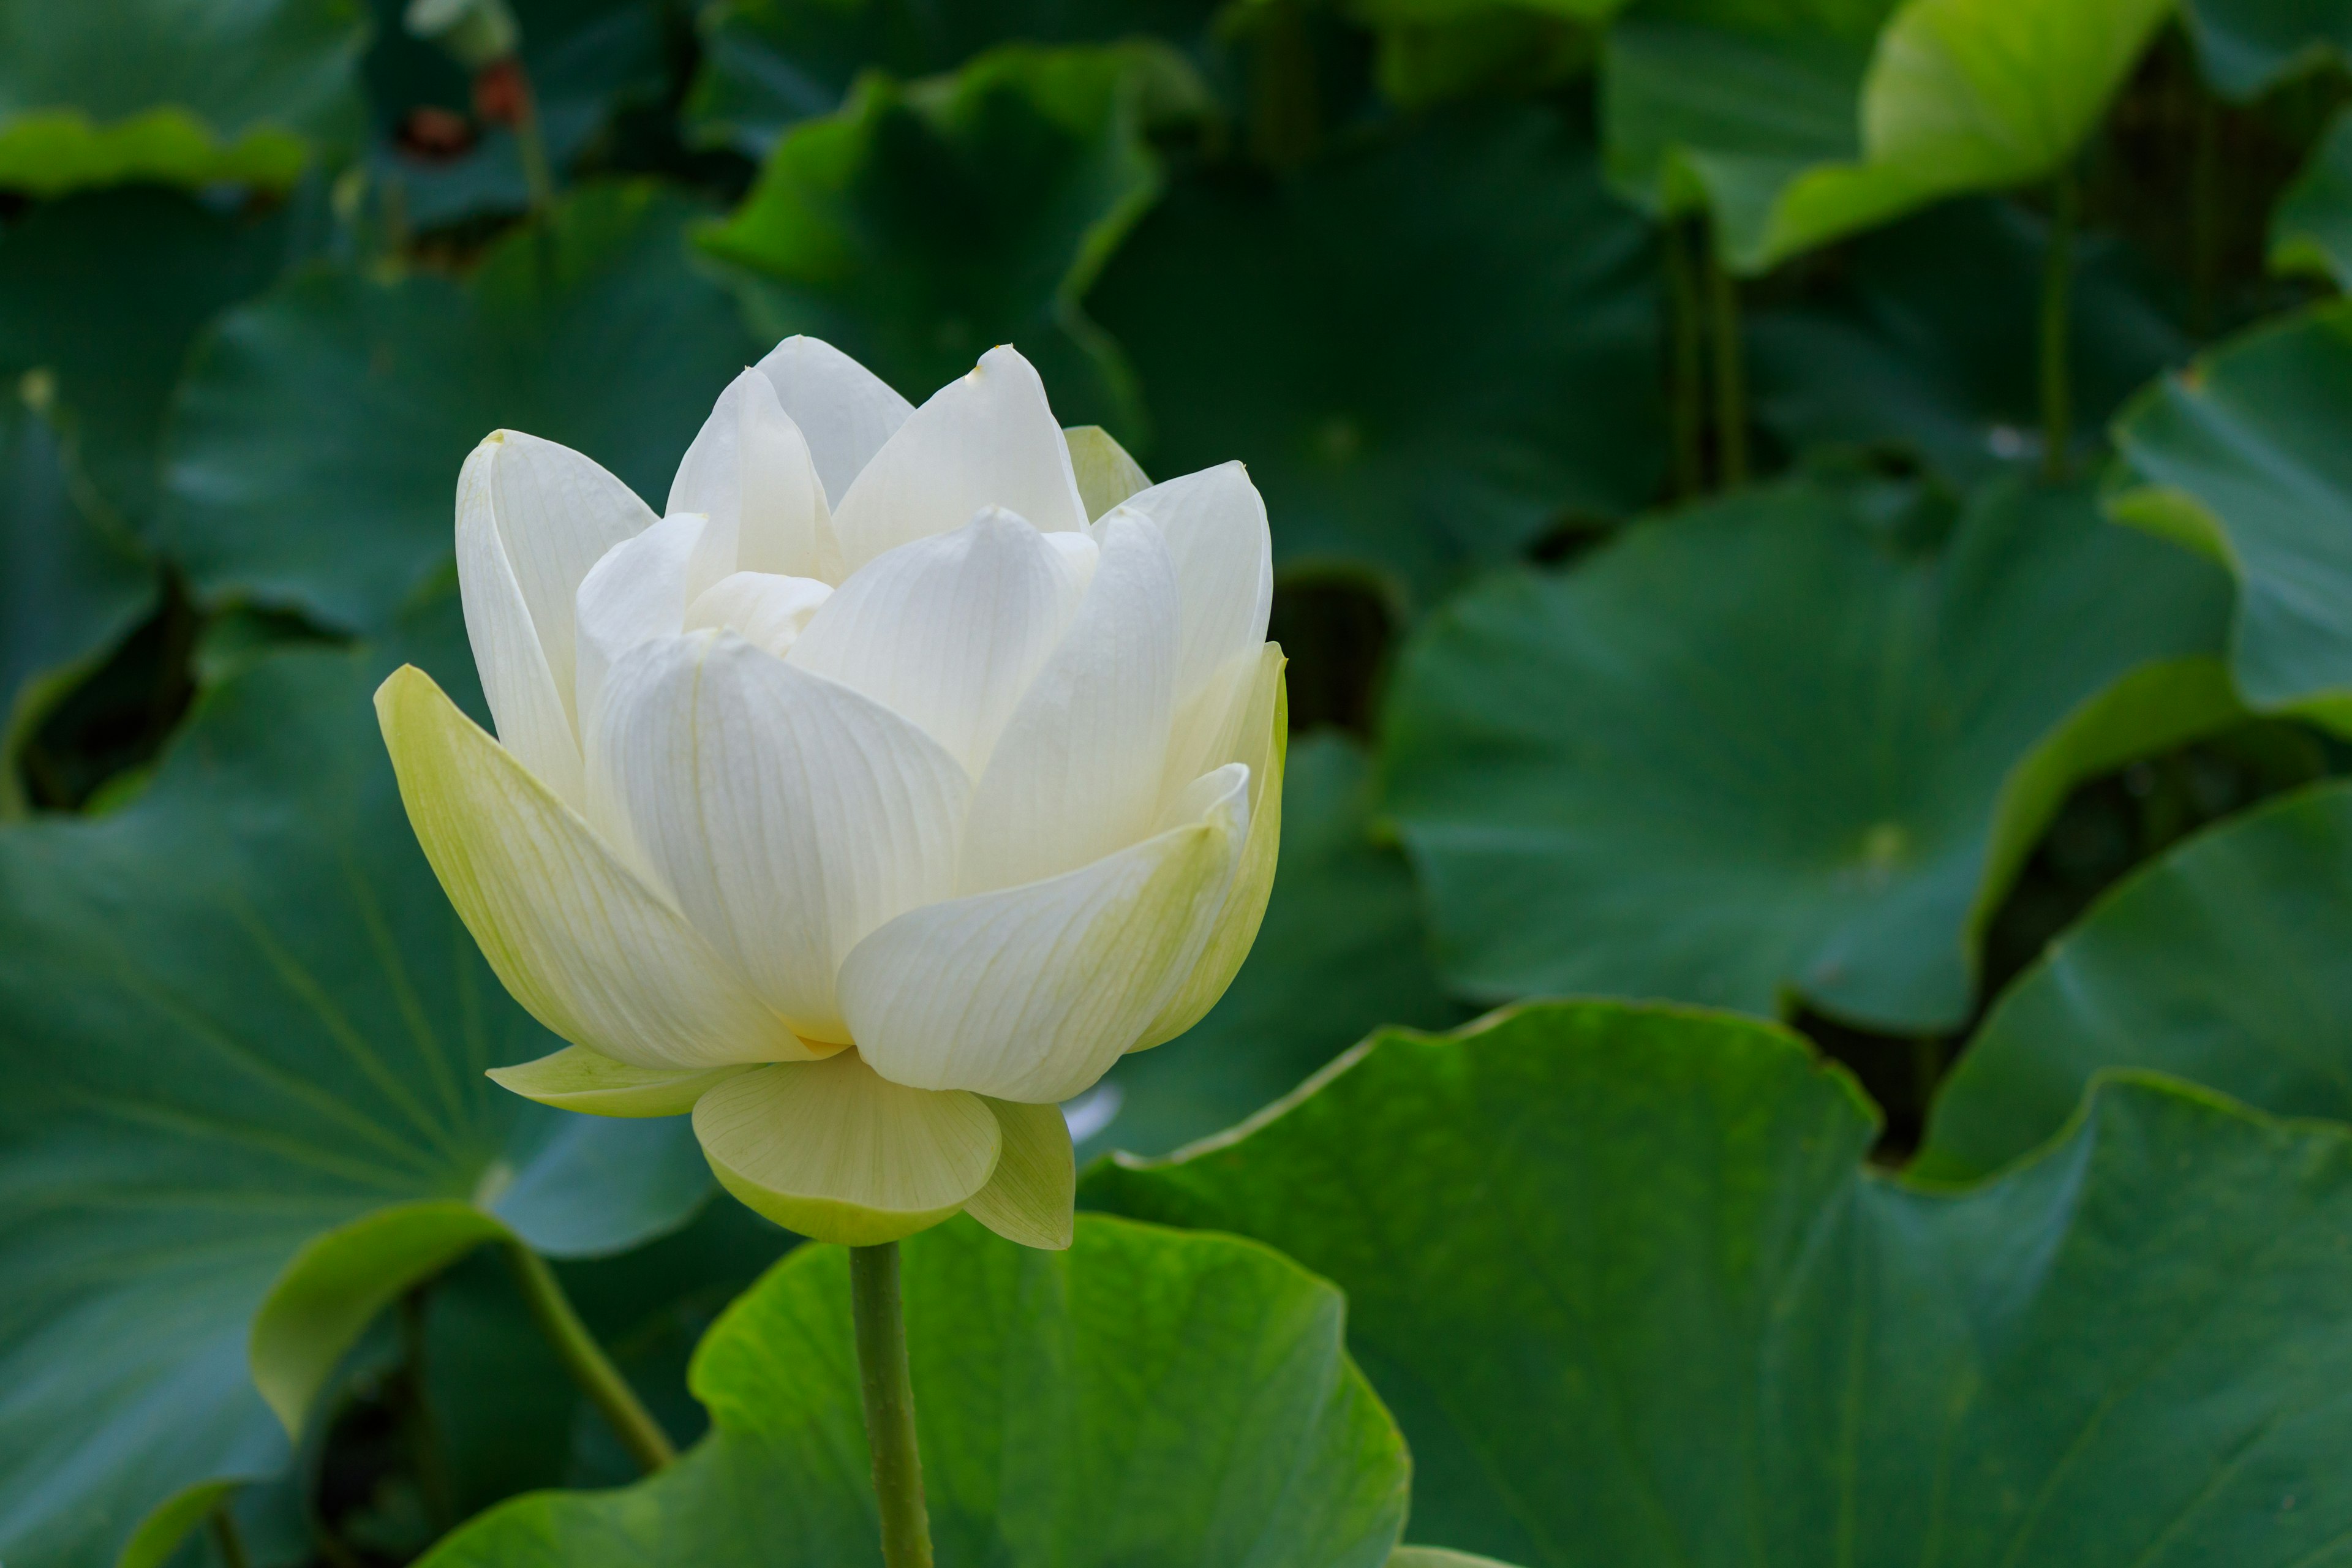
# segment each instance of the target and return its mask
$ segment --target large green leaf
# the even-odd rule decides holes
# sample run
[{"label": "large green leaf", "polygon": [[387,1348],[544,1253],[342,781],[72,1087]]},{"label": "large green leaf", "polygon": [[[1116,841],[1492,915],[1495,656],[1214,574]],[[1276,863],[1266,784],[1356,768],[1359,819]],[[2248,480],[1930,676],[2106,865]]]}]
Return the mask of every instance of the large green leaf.
[{"label": "large green leaf", "polygon": [[1770,1014],[1799,998],[1841,1018],[1902,1031],[1947,1029],[1968,1015],[1980,925],[2071,783],[2221,722],[2235,711],[2214,664],[2226,612],[2226,579],[2195,555],[2103,523],[2086,491],[2003,480],[1979,491],[1940,540],[1937,510],[1907,487],[1789,484],[1643,523],[1568,574],[1512,573],[1471,591],[1436,615],[1402,658],[1387,718],[1386,797],[1431,904],[1442,975],[1468,996],[1596,993],[1676,998]]},{"label": "large green leaf", "polygon": [[2122,491],[2110,504],[2117,518],[2208,552],[2235,572],[2238,595],[2230,641],[2231,671],[2244,696],[2257,709],[2302,714],[2352,732],[2352,451],[2342,437],[2352,412],[2352,307],[2332,306],[2254,330],[2200,360],[2187,374],[2158,382],[2126,409],[2114,432],[2126,465]]},{"label": "large green leaf", "polygon": [[2302,170],[2281,197],[2271,222],[2269,263],[2275,271],[2315,274],[2333,281],[2339,289],[2352,284],[2352,113],[2339,112],[2313,147]]},{"label": "large green leaf", "polygon": [[157,570],[132,541],[89,514],[74,494],[57,437],[42,412],[18,395],[0,401],[0,820],[19,814],[26,805],[16,769],[19,746],[53,702],[138,620],[157,595]]},{"label": "large green leaf", "polygon": [[0,0],[0,185],[49,195],[79,186],[147,179],[193,185],[222,181],[288,185],[321,145],[346,142],[357,130],[358,110],[351,79],[366,34],[355,0],[219,0],[195,6],[180,0]]},{"label": "large green leaf", "polygon": [[150,186],[82,194],[36,206],[0,234],[0,373],[46,372],[55,402],[55,418],[70,435],[74,462],[118,525],[144,532],[154,510],[159,448],[166,405],[199,330],[230,306],[262,290],[280,272],[289,250],[289,224],[283,214],[259,218],[222,212],[179,193]]},{"label": "large green leaf", "polygon": [[[1944,204],[1853,242],[1841,286],[1802,304],[1759,313],[1748,327],[1756,417],[1792,447],[1853,443],[1900,449],[1965,482],[2039,451],[2038,300],[2043,283],[2048,229],[2042,221],[2005,199],[1976,198]],[[2149,378],[2189,356],[2189,338],[2158,308],[2118,243],[2078,240],[2071,285],[2070,383],[2079,446],[2096,443],[2116,408]]]},{"label": "large green leaf", "polygon": [[[908,1330],[926,1489],[940,1561],[947,1563],[1280,1565],[1381,1568],[1402,1522],[1408,1463],[1395,1427],[1341,1350],[1342,1300],[1336,1290],[1262,1247],[1087,1216],[1063,1254],[1021,1249],[962,1218],[905,1243]],[[790,1562],[847,1566],[880,1561],[850,1322],[847,1257],[841,1247],[803,1247],[729,1310],[696,1352],[692,1385],[710,1410],[716,1432],[672,1469],[628,1489],[599,1495],[543,1494],[514,1501],[449,1539],[427,1560],[434,1567],[690,1563],[705,1568]]]},{"label": "large green leaf", "polygon": [[871,68],[905,79],[950,71],[992,46],[1014,40],[1041,45],[1106,43],[1146,35],[1185,45],[1200,40],[1218,5],[1213,0],[719,0],[700,15],[704,60],[684,109],[694,136],[763,157],[785,131],[801,121],[830,114],[841,107],[858,74]]},{"label": "large green leaf", "polygon": [[1458,1039],[1381,1036],[1317,1089],[1235,1140],[1171,1164],[1096,1168],[1087,1194],[1126,1214],[1262,1238],[1348,1290],[1349,1346],[1403,1426],[1416,1460],[1411,1538],[1559,1568],[1641,1563],[2068,1568],[2207,1563],[2267,1568],[2329,1562],[2352,1529],[2352,1493],[2336,1482],[2352,1428],[2352,1330],[2341,1308],[2352,1288],[2352,1154],[2344,1130],[2263,1121],[2166,1080],[2136,1079],[2103,1090],[2067,1139],[2033,1164],[1968,1192],[1916,1191],[1862,1165],[1875,1120],[1849,1080],[1779,1029],[1698,1013],[1585,1003],[1528,1009]]},{"label": "large green leaf", "polygon": [[1174,1042],[1121,1059],[1091,1101],[1077,1102],[1081,1157],[1108,1147],[1155,1154],[1233,1124],[1283,1093],[1383,1022],[1437,1028],[1456,1021],[1464,1011],[1446,998],[1433,973],[1409,868],[1395,849],[1370,840],[1369,765],[1358,743],[1339,732],[1324,731],[1291,743],[1284,782],[1282,837],[1274,890],[1255,943],[1227,993],[1200,1024]]},{"label": "large green leaf", "polygon": [[2339,0],[2182,0],[2181,12],[2208,80],[2227,97],[2250,100],[2284,79],[2352,53],[2352,8]]},{"label": "large green leaf", "polygon": [[2341,1022],[2352,1014],[2352,785],[2328,784],[2288,797],[2214,827],[2147,867],[2108,894],[2004,993],[1937,1095],[1916,1171],[1937,1177],[1971,1176],[2009,1163],[2056,1132],[2095,1075],[2109,1068],[2150,1068],[2210,1086],[2276,1115],[2352,1121],[2352,1058]]},{"label": "large green leaf", "polygon": [[1629,195],[1657,211],[1711,213],[1727,265],[1749,274],[1948,195],[2015,186],[2053,175],[2074,157],[2171,7],[2170,0],[1818,0],[1812,4],[1753,4],[1744,0],[1688,0],[1637,10],[1612,26],[1604,54],[1601,114],[1612,176]]},{"label": "large green leaf", "polygon": [[1664,451],[1654,268],[1647,227],[1603,190],[1590,147],[1560,113],[1525,107],[1438,118],[1328,159],[1290,184],[1240,173],[1193,179],[1176,188],[1110,264],[1088,304],[1134,358],[1147,400],[1152,436],[1136,450],[1153,474],[1176,474],[1240,457],[1266,499],[1279,566],[1378,572],[1398,597],[1432,593],[1469,567],[1506,559],[1569,518],[1620,515],[1648,503],[1660,478]]},{"label": "large green leaf", "polygon": [[[104,818],[31,823],[0,831],[0,1552],[28,1568],[110,1561],[152,1509],[280,1468],[289,1442],[254,1379],[290,1418],[303,1416],[303,1377],[322,1377],[375,1307],[466,1245],[513,1234],[551,1253],[607,1252],[678,1225],[709,1191],[709,1177],[684,1121],[610,1122],[531,1108],[488,1083],[483,1068],[546,1053],[554,1042],[506,996],[451,910],[409,834],[367,700],[385,657],[363,651],[269,658],[207,696],[144,795]],[[446,595],[417,653],[465,690],[463,649]],[[143,1546],[165,1546],[200,1507],[167,1510]]]},{"label": "large green leaf", "polygon": [[566,201],[548,233],[521,229],[504,238],[467,284],[419,274],[388,285],[346,270],[313,269],[233,313],[195,355],[169,435],[164,514],[169,542],[199,594],[297,607],[332,626],[380,628],[451,561],[453,487],[467,452],[494,427],[518,428],[583,450],[658,505],[677,464],[719,391],[757,354],[725,290],[690,267],[681,232],[699,209],[644,185],[591,187]]},{"label": "large green leaf", "polygon": [[1134,425],[1132,381],[1119,354],[1079,307],[1080,296],[1160,189],[1160,163],[1143,135],[1150,122],[1197,108],[1199,86],[1177,55],[1155,45],[1090,48],[1003,47],[950,76],[908,86],[872,75],[840,113],[800,125],[776,145],[746,204],[703,243],[747,271],[746,305],[765,337],[807,332],[835,343],[917,401],[964,372],[992,344],[1014,342],[1038,366],[1066,424],[1103,424],[1129,435]]}]

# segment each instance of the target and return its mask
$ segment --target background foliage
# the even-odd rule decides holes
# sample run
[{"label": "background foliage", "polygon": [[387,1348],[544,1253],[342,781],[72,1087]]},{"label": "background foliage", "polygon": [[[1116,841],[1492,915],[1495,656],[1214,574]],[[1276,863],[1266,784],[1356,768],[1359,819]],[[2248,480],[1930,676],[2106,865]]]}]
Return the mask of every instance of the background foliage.
[{"label": "background foliage", "polygon": [[[1158,478],[1241,457],[1269,503],[1294,729],[1277,889],[1255,953],[1216,1011],[1066,1109],[1090,1169],[1076,1248],[1031,1256],[958,1224],[908,1245],[922,1429],[945,1563],[1382,1564],[1399,1540],[1537,1563],[2321,1564],[2345,1552],[2352,1420],[2352,3],[2128,0],[513,0],[554,195],[534,191],[529,146],[392,0],[0,0],[0,1556],[23,1565],[767,1563],[871,1555],[840,1261],[720,1201],[681,1125],[564,1118],[490,1090],[479,1070],[549,1048],[483,967],[408,837],[364,699],[404,659],[483,713],[455,606],[449,503],[463,454],[500,425],[577,446],[653,499],[721,385],[782,334],[823,335],[919,399],[1002,341],[1037,363],[1065,422],[1103,425]],[[687,1457],[646,1480],[537,1331],[507,1267],[540,1257]]]}]

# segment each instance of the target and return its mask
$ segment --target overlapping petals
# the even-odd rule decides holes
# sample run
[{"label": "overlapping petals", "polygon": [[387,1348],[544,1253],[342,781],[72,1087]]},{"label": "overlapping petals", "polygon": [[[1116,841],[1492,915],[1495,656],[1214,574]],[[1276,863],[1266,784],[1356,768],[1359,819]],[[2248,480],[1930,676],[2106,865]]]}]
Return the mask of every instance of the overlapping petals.
[{"label": "overlapping petals", "polygon": [[918,408],[826,344],[792,338],[728,386],[680,465],[660,520],[593,462],[551,444],[501,431],[469,459],[459,489],[459,566],[468,627],[499,734],[493,743],[412,669],[386,682],[378,705],[419,840],[502,982],[572,1048],[497,1075],[519,1094],[604,1115],[693,1114],[715,1173],[741,1201],[809,1235],[863,1244],[908,1234],[961,1209],[1028,1246],[1066,1245],[1074,1167],[1056,1102],[1090,1086],[1119,1055],[1181,1034],[1222,994],[1257,930],[1275,865],[1285,719],[1279,652],[1265,642],[1272,576],[1264,505],[1238,463],[1153,486],[1102,431],[1062,432],[1028,362],[1003,347]]}]

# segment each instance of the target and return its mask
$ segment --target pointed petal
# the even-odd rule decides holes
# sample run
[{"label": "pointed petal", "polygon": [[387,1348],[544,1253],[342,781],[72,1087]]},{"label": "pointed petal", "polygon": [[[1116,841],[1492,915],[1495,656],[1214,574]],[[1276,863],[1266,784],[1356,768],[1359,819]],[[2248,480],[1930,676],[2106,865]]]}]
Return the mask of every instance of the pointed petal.
[{"label": "pointed petal", "polygon": [[733,1062],[805,1060],[812,1052],[718,956],[679,913],[614,856],[581,818],[456,708],[423,671],[403,666],[376,692],[377,710],[412,827],[445,890],[500,980],[525,1008],[559,1037],[624,1062],[656,1068],[707,1068]]},{"label": "pointed petal", "polygon": [[1066,440],[1053,418],[1042,383],[1029,363],[1008,346],[984,354],[974,370],[942,389],[906,420],[861,472],[835,509],[835,522],[850,573],[890,549],[957,528],[982,508],[994,505],[1017,513],[1044,532],[1083,529],[1087,521]]},{"label": "pointed petal", "polygon": [[499,450],[496,437],[478,447],[461,471],[457,509],[456,550],[463,613],[469,641],[500,742],[524,768],[576,809],[584,803],[582,755],[567,697],[559,689],[495,521],[492,473]]},{"label": "pointed petal", "polygon": [[862,938],[896,915],[949,894],[970,783],[953,758],[908,721],[867,698],[782,661],[730,634],[704,632],[646,643],[617,666],[607,685],[591,791],[615,801],[647,859],[688,918],[798,1033],[814,1040],[848,1042],[835,994],[836,967]]},{"label": "pointed petal", "polygon": [[1142,519],[1113,515],[1100,531],[1102,556],[1070,628],[1038,673],[1007,722],[974,795],[956,884],[959,893],[982,892],[1059,875],[1138,842],[1151,831],[1159,811],[1171,721],[1180,610],[1174,568],[1159,531]]},{"label": "pointed petal", "polygon": [[1150,487],[1150,481],[1129,454],[1100,426],[1069,427],[1064,430],[1084,511],[1090,521],[1100,518],[1121,502]]},{"label": "pointed petal", "polygon": [[915,722],[977,775],[1028,685],[1064,634],[1084,594],[1086,560],[1050,544],[1018,516],[989,508],[956,531],[905,546],[853,574],[819,609],[786,657],[789,663],[862,692]]},{"label": "pointed petal", "polygon": [[667,500],[666,513],[693,512],[707,515],[719,541],[734,540],[734,563],[742,569],[834,581],[839,576],[838,547],[833,536],[829,507],[802,433],[779,404],[772,383],[757,370],[747,369],[724,391],[678,467]]},{"label": "pointed petal", "polygon": [[999,1155],[998,1121],[976,1095],[908,1089],[879,1078],[850,1050],[822,1062],[765,1068],[730,1080],[708,1092],[694,1109],[693,1126],[716,1176],[728,1191],[757,1213],[814,1240],[870,1247],[900,1238],[949,1218],[985,1184]]},{"label": "pointed petal", "polygon": [[905,398],[850,357],[814,337],[796,336],[784,339],[756,366],[774,386],[782,408],[803,435],[830,506],[837,508],[858,473],[915,410]]},{"label": "pointed petal", "polygon": [[1162,531],[1173,558],[1183,603],[1183,640],[1177,681],[1178,704],[1189,702],[1219,670],[1236,658],[1252,658],[1266,639],[1272,593],[1270,535],[1265,505],[1240,462],[1231,462],[1144,489],[1125,501],[1121,510],[1149,518]]},{"label": "pointed petal", "polygon": [[1178,804],[1186,823],[1061,878],[916,909],[878,929],[849,954],[839,979],[843,1010],[866,1060],[894,1081],[929,1089],[965,1089],[999,1098],[1034,1102],[1066,1100],[1086,1089],[1137,1038],[1194,966],[1223,898],[1247,831],[1247,771],[1238,766],[1207,777]]},{"label": "pointed petal", "polygon": [[715,535],[700,514],[684,513],[664,518],[642,534],[608,552],[583,580],[576,599],[578,652],[575,690],[584,754],[594,752],[593,729],[606,675],[623,656],[647,640],[682,632],[688,605],[732,570],[731,558],[720,554],[726,541]]},{"label": "pointed petal", "polygon": [[574,1046],[529,1062],[488,1069],[487,1076],[511,1092],[543,1104],[572,1111],[614,1118],[661,1118],[687,1113],[705,1091],[731,1077],[752,1069],[758,1064],[739,1064],[699,1069],[653,1069],[617,1061],[583,1047]]},{"label": "pointed petal", "polygon": [[1177,1037],[1199,1022],[1223,994],[1249,952],[1261,925],[1275,878],[1280,837],[1282,789],[1286,757],[1287,719],[1285,660],[1278,645],[1266,644],[1250,687],[1242,726],[1244,742],[1230,759],[1250,768],[1249,826],[1237,868],[1204,948],[1185,979],[1142,1033],[1133,1049],[1142,1050]]},{"label": "pointed petal", "polygon": [[1067,1249],[1074,1238],[1075,1158],[1068,1124],[1057,1104],[1027,1104],[992,1099],[983,1100],[999,1122],[1002,1148],[990,1181],[966,1203],[967,1212],[994,1233],[1024,1246],[1050,1250]]},{"label": "pointed petal", "polygon": [[814,579],[745,571],[730,574],[703,592],[687,607],[684,630],[727,628],[779,658],[793,646],[818,608],[829,598],[832,591],[824,583]]}]

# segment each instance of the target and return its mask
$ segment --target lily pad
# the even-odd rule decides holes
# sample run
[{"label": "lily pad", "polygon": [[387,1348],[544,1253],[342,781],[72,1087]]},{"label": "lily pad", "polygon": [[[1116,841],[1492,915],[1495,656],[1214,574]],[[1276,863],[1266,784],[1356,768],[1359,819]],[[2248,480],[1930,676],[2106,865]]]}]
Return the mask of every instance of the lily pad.
[{"label": "lily pad", "polygon": [[389,285],[347,270],[314,268],[232,313],[196,352],[177,401],[166,452],[166,540],[200,595],[296,608],[333,627],[375,631],[451,567],[455,479],[468,450],[494,427],[516,428],[583,450],[641,493],[658,499],[719,390],[758,355],[726,290],[690,266],[682,232],[702,210],[682,198],[635,184],[586,188],[562,204],[547,234],[523,229],[502,239],[467,282],[416,274]]},{"label": "lily pad", "polygon": [[2242,101],[2252,100],[2280,81],[2352,54],[2352,8],[2332,0],[2185,0],[2180,11],[2208,82],[2225,96]]},{"label": "lily pad", "polygon": [[1640,524],[1567,574],[1514,572],[1475,588],[1435,615],[1402,658],[1385,721],[1385,799],[1429,899],[1441,975],[1467,997],[1594,993],[1702,1002],[1770,1015],[1802,1001],[1839,1018],[1897,1032],[1946,1030],[1969,1015],[1979,931],[2071,783],[2235,719],[2238,711],[2218,668],[2228,583],[2207,561],[2102,521],[2088,492],[2005,479],[1978,492],[1954,521],[1914,488],[1790,482]]},{"label": "lily pad", "polygon": [[[14,1088],[0,1102],[0,1272],[15,1282],[0,1307],[0,1553],[27,1565],[112,1561],[137,1531],[155,1562],[219,1489],[281,1468],[289,1443],[256,1376],[290,1423],[305,1416],[303,1377],[321,1378],[377,1306],[475,1240],[516,1236],[546,1252],[580,1255],[622,1248],[683,1223],[710,1185],[684,1122],[592,1122],[529,1106],[488,1083],[482,1069],[545,1054],[555,1043],[506,995],[460,926],[409,833],[367,701],[388,650],[268,658],[206,695],[142,796],[104,818],[43,821],[0,829],[0,1055]],[[405,652],[468,689],[455,607],[446,597]]]},{"label": "lily pad", "polygon": [[1135,428],[1131,377],[1118,350],[1079,308],[1080,296],[1160,191],[1160,163],[1144,136],[1150,125],[1198,111],[1202,89],[1178,55],[1161,46],[1136,44],[1093,48],[1003,47],[948,76],[909,85],[869,75],[838,114],[799,125],[774,147],[749,199],[725,224],[702,235],[704,247],[743,269],[750,318],[770,340],[802,331],[835,343],[916,401],[963,373],[992,344],[1013,342],[1037,366],[1066,424],[1103,424],[1123,437]]},{"label": "lily pad", "polygon": [[194,7],[174,0],[118,0],[107,5],[55,4],[48,0],[0,0],[0,186],[47,195],[81,186],[149,180],[192,185],[227,181],[281,187],[290,184],[321,147],[347,144],[355,138],[360,112],[351,80],[367,33],[355,0],[250,0]]},{"label": "lily pad", "polygon": [[2340,436],[2352,413],[2352,306],[2330,306],[2253,330],[2200,360],[2187,374],[2155,384],[2124,411],[2114,433],[2127,468],[2110,509],[2117,518],[2206,552],[2227,565],[2236,576],[2237,604],[2230,637],[2231,671],[2248,701],[2258,710],[2300,714],[2352,733],[2352,455]]},{"label": "lily pad", "polygon": [[1948,195],[2027,184],[2059,173],[2096,125],[2171,7],[2170,0],[2109,0],[2054,5],[2044,0],[1833,0],[1780,5],[1742,0],[1685,0],[1622,16],[1609,30],[1602,67],[1601,117],[1612,177],[1630,197],[1660,213],[1706,212],[1716,222],[1725,263],[1748,275]]},{"label": "lily pad", "polygon": [[1380,1024],[1443,1027],[1465,1016],[1439,987],[1408,866],[1394,847],[1372,842],[1369,765],[1358,742],[1328,730],[1292,742],[1284,782],[1283,834],[1272,899],[1250,954],[1223,998],[1201,1023],[1173,1042],[1124,1058],[1073,1114],[1087,1123],[1111,1113],[1079,1143],[1079,1159],[1108,1147],[1155,1154],[1231,1125],[1281,1095]]},{"label": "lily pad", "polygon": [[1133,449],[1152,473],[1179,473],[1239,457],[1266,500],[1278,568],[1376,574],[1398,601],[1437,592],[1475,567],[1509,559],[1565,520],[1623,515],[1653,499],[1665,461],[1655,267],[1647,225],[1604,190],[1591,146],[1562,113],[1525,104],[1486,112],[1443,115],[1330,157],[1286,184],[1240,172],[1202,175],[1179,184],[1114,258],[1087,304],[1133,358],[1148,405],[1151,437]]},{"label": "lily pad", "polygon": [[2341,1022],[2352,1014],[2352,784],[2320,784],[2230,820],[2185,843],[2112,890],[2003,994],[1938,1093],[1914,1172],[1940,1179],[1976,1176],[2023,1154],[2061,1130],[2092,1079],[2111,1068],[2153,1068],[2216,1089],[2272,1114],[2352,1121],[2352,1055]]},{"label": "lily pad", "polygon": [[[961,1218],[904,1242],[908,1344],[931,1527],[942,1562],[1128,1565],[1279,1563],[1288,1568],[1381,1568],[1403,1519],[1408,1463],[1394,1426],[1342,1351],[1340,1294],[1273,1252],[1227,1237],[1184,1236],[1090,1215],[1066,1253],[1022,1249]],[[664,1474],[616,1493],[536,1495],[511,1502],[451,1537],[425,1561],[435,1568],[535,1565],[868,1563],[879,1555],[850,1322],[847,1254],[836,1247],[801,1247],[723,1316],[696,1353],[691,1383],[711,1412],[714,1434]]]},{"label": "lily pad", "polygon": [[1236,1139],[1171,1163],[1097,1167],[1088,1197],[1134,1216],[1257,1237],[1348,1290],[1349,1346],[1403,1426],[1416,1459],[1411,1538],[1546,1568],[1642,1563],[2084,1568],[2206,1561],[2263,1568],[2324,1561],[2352,1526],[2352,1494],[2335,1483],[2352,1429],[2352,1331],[2339,1307],[2352,1288],[2352,1140],[2344,1129],[2267,1121],[2169,1080],[2137,1076],[2103,1088],[2061,1143],[2003,1178],[1964,1191],[1917,1190],[1864,1165],[1876,1118],[1848,1079],[1777,1027],[1682,1010],[1587,1003],[1530,1007],[1456,1038],[1381,1035],[1314,1089]]}]

